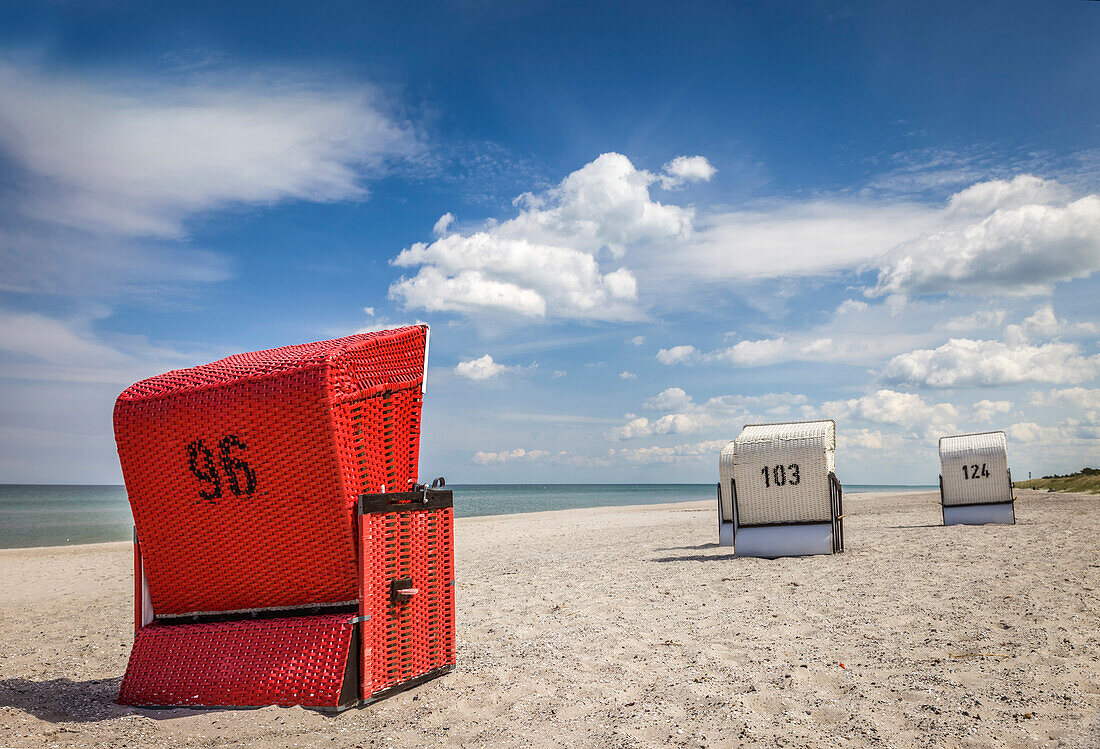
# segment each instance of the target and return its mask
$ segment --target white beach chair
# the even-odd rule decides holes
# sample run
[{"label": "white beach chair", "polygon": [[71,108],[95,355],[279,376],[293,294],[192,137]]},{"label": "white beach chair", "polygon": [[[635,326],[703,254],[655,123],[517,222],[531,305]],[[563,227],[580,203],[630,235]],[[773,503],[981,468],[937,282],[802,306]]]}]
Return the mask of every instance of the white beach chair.
[{"label": "white beach chair", "polygon": [[722,450],[720,458],[720,480],[718,490],[719,518],[719,545],[733,546],[736,556],[774,557],[837,553],[843,550],[842,507],[842,488],[835,475],[834,457],[836,438],[835,422],[831,420],[746,425],[738,437]]},{"label": "white beach chair", "polygon": [[944,525],[965,524],[1015,524],[1013,489],[1010,472],[1007,465],[1007,443],[1004,431],[991,432],[942,437],[939,441],[939,453],[941,462],[940,491]]}]

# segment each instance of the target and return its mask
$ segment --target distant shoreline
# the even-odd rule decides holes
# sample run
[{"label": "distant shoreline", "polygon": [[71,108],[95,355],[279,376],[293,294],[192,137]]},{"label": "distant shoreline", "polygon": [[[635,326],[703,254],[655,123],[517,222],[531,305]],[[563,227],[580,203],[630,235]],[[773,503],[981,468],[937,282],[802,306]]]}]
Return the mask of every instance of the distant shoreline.
[{"label": "distant shoreline", "polygon": [[[498,513],[456,516],[456,521],[473,520],[481,518],[491,518],[503,520],[513,517],[519,519],[532,514],[557,514],[577,511],[592,510],[656,511],[681,509],[677,505],[701,505],[700,509],[705,510],[709,509],[710,499],[683,499],[656,503],[641,503],[630,505],[597,505],[559,509],[535,509],[512,513]],[[33,552],[37,550],[47,551],[52,549],[86,547],[105,547],[114,545],[132,543],[128,535],[126,539],[107,540],[84,543],[67,543],[36,546],[0,546],[0,553],[11,552]],[[888,492],[884,491],[862,492],[848,492],[849,496],[874,495],[887,495],[901,497],[930,493],[934,488],[938,493],[938,486],[927,489],[907,492]]]},{"label": "distant shoreline", "polygon": [[[119,485],[8,484],[0,486],[0,549],[56,547],[124,541],[131,539],[133,523],[124,487]],[[715,500],[715,483],[701,484],[450,484],[456,493],[455,517],[481,517],[603,507],[622,507]],[[850,484],[846,488],[846,494],[877,493],[908,494],[936,491],[934,486]]]}]

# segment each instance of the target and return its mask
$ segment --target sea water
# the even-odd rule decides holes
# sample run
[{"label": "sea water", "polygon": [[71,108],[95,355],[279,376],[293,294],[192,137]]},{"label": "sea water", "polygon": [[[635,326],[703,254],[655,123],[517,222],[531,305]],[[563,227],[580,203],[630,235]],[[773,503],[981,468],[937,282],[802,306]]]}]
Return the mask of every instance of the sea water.
[{"label": "sea water", "polygon": [[[18,548],[92,543],[129,540],[132,536],[132,520],[125,490],[123,486],[0,485],[0,548]],[[447,486],[454,491],[455,517],[468,517],[596,507],[652,504],[715,499],[716,483],[703,484],[459,484]],[[937,486],[853,485],[844,486],[845,493],[878,492],[935,491]]]},{"label": "sea water", "polygon": [[125,489],[121,486],[67,485],[0,485],[0,548],[15,548],[93,543],[125,540],[132,537],[132,519]]}]

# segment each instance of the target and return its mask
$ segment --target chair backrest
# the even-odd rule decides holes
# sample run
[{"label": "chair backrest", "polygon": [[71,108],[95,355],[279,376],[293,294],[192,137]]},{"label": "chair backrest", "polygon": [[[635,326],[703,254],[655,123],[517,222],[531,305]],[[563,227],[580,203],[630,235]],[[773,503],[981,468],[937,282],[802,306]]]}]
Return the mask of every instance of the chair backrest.
[{"label": "chair backrest", "polygon": [[720,475],[722,482],[723,513],[734,511],[729,493],[729,479],[733,478],[736,484],[736,512],[738,525],[747,525],[828,522],[833,518],[828,475],[835,471],[834,458],[836,439],[836,429],[834,420],[811,421],[746,425],[736,439],[723,450],[720,460]]},{"label": "chair backrest", "polygon": [[116,440],[156,617],[354,602],[358,597],[355,503],[360,492],[405,491],[417,475],[422,390],[428,326],[415,326],[232,356],[210,364],[171,372],[134,384],[119,396],[115,409]]},{"label": "chair backrest", "polygon": [[942,499],[944,506],[992,503],[1012,501],[1012,489],[1007,460],[1007,441],[1004,431],[990,432],[940,437],[939,452],[941,464]]}]

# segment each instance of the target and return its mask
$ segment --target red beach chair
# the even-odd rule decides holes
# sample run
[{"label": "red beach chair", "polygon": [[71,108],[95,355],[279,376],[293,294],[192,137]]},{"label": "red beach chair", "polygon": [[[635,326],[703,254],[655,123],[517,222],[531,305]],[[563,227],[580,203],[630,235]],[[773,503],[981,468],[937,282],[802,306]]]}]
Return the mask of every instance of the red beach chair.
[{"label": "red beach chair", "polygon": [[425,325],[237,355],[206,365],[170,372],[135,384],[120,395],[115,408],[116,441],[135,522],[135,641],[118,702],[146,706],[227,706],[298,705],[335,711],[369,702],[452,669],[455,662],[453,563],[453,514],[449,490],[416,486],[420,424],[428,334]]}]

